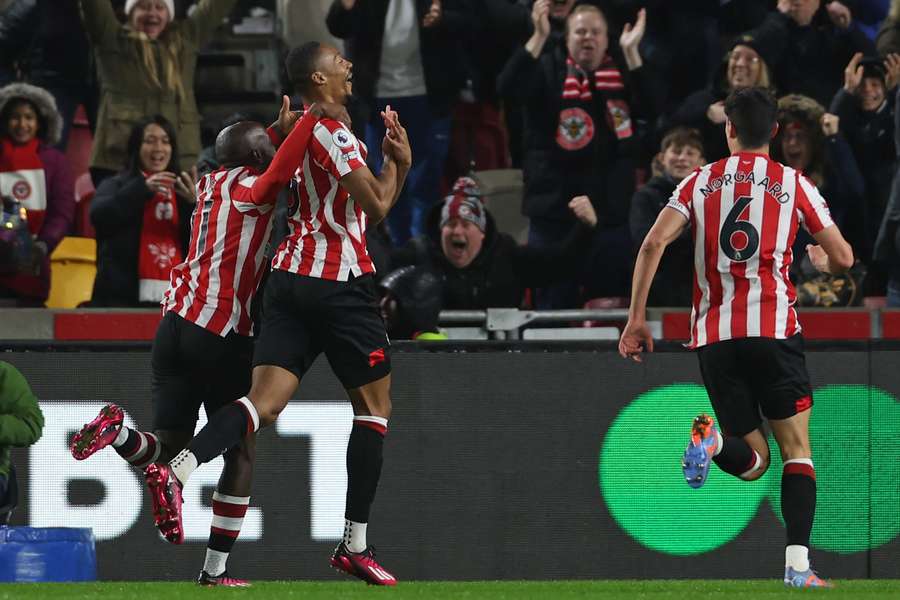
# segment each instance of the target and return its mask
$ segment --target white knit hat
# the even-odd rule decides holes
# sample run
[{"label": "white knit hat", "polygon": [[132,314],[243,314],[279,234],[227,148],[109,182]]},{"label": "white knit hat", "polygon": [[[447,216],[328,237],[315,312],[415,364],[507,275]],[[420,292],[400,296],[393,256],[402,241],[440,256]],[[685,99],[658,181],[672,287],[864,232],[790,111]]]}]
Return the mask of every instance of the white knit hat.
[{"label": "white knit hat", "polygon": [[[125,7],[125,12],[126,16],[130,15],[133,8],[137,5],[140,0],[126,0]],[[170,20],[173,20],[175,15],[174,4],[174,0],[162,0],[167,7],[169,12],[169,16]]]}]

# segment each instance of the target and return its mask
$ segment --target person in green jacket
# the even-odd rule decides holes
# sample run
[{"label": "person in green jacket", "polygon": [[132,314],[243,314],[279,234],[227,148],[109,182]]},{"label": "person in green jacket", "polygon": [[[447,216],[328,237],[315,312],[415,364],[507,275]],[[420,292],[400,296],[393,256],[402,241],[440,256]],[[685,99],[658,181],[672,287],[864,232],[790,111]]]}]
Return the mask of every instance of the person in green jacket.
[{"label": "person in green jacket", "polygon": [[129,131],[136,121],[148,115],[160,114],[174,124],[180,148],[179,164],[189,167],[196,162],[201,147],[199,117],[194,91],[194,81],[197,53],[207,42],[215,29],[230,12],[237,0],[200,0],[194,12],[183,20],[173,21],[174,0],[127,0],[125,4],[127,23],[121,24],[116,18],[110,0],[80,0],[82,19],[95,55],[100,85],[100,105],[90,164],[94,185],[123,169]]},{"label": "person in green jacket", "polygon": [[26,447],[35,443],[41,436],[44,423],[44,418],[37,401],[23,375],[9,363],[0,361],[0,507],[9,503],[6,497],[8,481],[11,466],[10,447]]}]

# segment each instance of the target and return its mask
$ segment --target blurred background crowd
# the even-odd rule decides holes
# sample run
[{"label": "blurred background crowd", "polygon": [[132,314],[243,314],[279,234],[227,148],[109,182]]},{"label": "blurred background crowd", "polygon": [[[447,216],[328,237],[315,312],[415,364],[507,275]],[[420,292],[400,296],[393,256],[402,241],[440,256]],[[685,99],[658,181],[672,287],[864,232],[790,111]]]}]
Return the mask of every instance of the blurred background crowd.
[{"label": "blurred background crowd", "polygon": [[[171,266],[184,257],[194,196],[175,181],[183,173],[193,179],[218,166],[211,144],[220,128],[241,119],[273,122],[283,93],[292,95],[281,65],[287,50],[312,39],[335,45],[353,62],[353,130],[372,149],[385,133],[378,112],[390,103],[409,131],[415,164],[400,200],[385,222],[368,236],[387,304],[398,318],[393,331],[400,338],[435,329],[437,310],[499,307],[570,308],[627,306],[634,253],[678,182],[695,168],[726,156],[723,101],[731,90],[748,86],[769,86],[779,98],[779,131],[771,146],[774,158],[804,172],[818,185],[857,256],[858,264],[846,277],[817,276],[797,257],[792,274],[802,304],[817,306],[900,306],[900,183],[895,176],[900,146],[900,119],[895,108],[900,78],[900,0],[246,0],[0,0],[0,191],[5,203],[0,233],[0,301],[8,306],[75,306],[123,307],[157,305]],[[688,231],[665,255],[650,299],[652,306],[689,307],[693,245]],[[371,167],[378,173],[381,153],[369,152]],[[272,235],[275,247],[286,230],[283,222]]]}]

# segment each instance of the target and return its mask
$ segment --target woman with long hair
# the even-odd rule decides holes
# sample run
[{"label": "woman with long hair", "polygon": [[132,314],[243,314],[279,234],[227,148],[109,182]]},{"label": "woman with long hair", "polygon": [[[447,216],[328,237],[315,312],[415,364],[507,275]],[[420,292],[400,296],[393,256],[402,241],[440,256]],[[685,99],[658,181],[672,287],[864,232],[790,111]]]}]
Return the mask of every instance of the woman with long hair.
[{"label": "woman with long hair", "polygon": [[195,11],[184,20],[174,21],[174,0],[129,0],[125,2],[126,24],[121,24],[116,18],[109,0],[80,0],[84,24],[96,56],[101,95],[98,121],[90,164],[95,185],[121,169],[127,139],[133,124],[147,114],[160,114],[173,124],[181,146],[178,160],[185,165],[194,165],[201,148],[198,111],[194,91],[194,77],[198,49],[206,43],[214,30],[231,10],[237,0],[200,0]]},{"label": "woman with long hair", "polygon": [[97,245],[97,271],[91,302],[92,306],[117,307],[158,305],[168,285],[171,268],[181,262],[185,254],[190,234],[190,217],[194,202],[192,182],[178,186],[177,137],[173,125],[161,115],[141,119],[132,126],[127,143],[126,166],[120,173],[103,181],[97,190],[90,209],[90,219],[96,231]]}]

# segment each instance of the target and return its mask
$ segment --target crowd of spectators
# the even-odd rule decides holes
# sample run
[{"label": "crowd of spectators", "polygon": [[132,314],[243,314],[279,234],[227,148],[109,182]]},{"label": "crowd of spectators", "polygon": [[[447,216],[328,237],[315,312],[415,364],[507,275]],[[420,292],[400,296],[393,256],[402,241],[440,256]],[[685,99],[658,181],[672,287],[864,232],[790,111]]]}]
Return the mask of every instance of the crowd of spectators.
[{"label": "crowd of spectators", "polygon": [[[779,131],[772,145],[773,157],[807,174],[820,188],[861,263],[853,275],[868,296],[886,296],[888,306],[900,306],[900,186],[895,175],[900,147],[900,117],[895,109],[900,67],[900,0],[692,0],[331,0],[324,25],[353,63],[353,129],[372,149],[384,134],[379,112],[388,104],[397,110],[409,133],[415,163],[400,200],[381,229],[371,231],[372,253],[383,275],[403,268],[384,288],[391,307],[412,305],[458,309],[529,305],[539,308],[575,308],[596,297],[626,302],[635,250],[678,182],[696,167],[726,156],[723,101],[730,91],[749,86],[767,86],[779,96]],[[183,255],[192,196],[188,191],[201,150],[200,119],[194,86],[197,55],[234,8],[237,0],[200,0],[194,3],[156,0],[7,0],[0,14],[0,192],[25,206],[34,240],[28,273],[0,267],[0,295],[37,307],[47,298],[48,254],[71,227],[75,210],[71,174],[61,155],[77,104],[95,125],[89,172],[98,191],[88,213],[97,233],[98,268],[93,305],[132,306],[155,302],[168,265]],[[527,244],[521,244],[493,222],[491,200],[480,191],[476,171],[512,167],[523,171],[521,213],[528,218]],[[692,245],[689,232],[672,247],[661,266],[651,305],[687,307],[691,296]],[[381,153],[371,152],[368,159],[377,173]],[[215,156],[205,156],[201,165],[215,165]],[[16,282],[33,279],[27,292]],[[797,283],[806,276],[798,263]],[[292,47],[308,40],[284,40]]]}]

